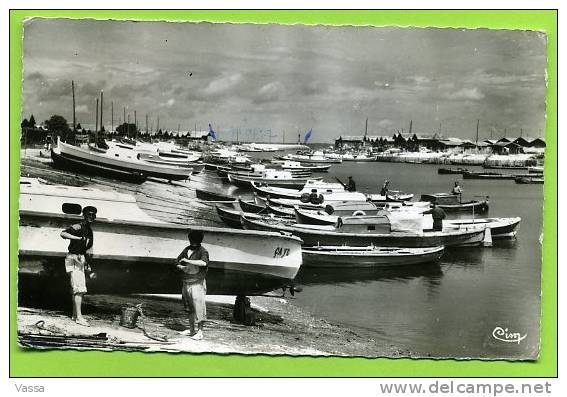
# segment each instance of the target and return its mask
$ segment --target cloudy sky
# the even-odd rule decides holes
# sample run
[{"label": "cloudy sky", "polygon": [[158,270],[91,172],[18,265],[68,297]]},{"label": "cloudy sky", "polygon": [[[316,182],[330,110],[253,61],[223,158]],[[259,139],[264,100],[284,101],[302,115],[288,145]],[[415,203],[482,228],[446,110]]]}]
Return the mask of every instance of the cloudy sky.
[{"label": "cloudy sky", "polygon": [[114,124],[123,119],[124,106],[133,123],[135,109],[140,127],[144,130],[146,113],[155,130],[159,116],[160,128],[190,130],[212,124],[223,139],[230,140],[239,131],[239,138],[281,142],[285,131],[287,143],[295,140],[298,133],[313,128],[313,142],[331,142],[337,135],[363,135],[366,117],[369,135],[392,135],[397,129],[407,131],[413,119],[413,132],[432,133],[441,130],[444,135],[474,139],[478,118],[481,138],[518,135],[543,136],[545,121],[545,35],[536,32],[480,30],[256,25],[98,21],[90,20],[34,19],[26,23],[24,33],[24,85],[23,118],[33,113],[38,123],[57,113],[72,121],[71,80],[76,83],[77,119],[83,126],[94,127],[96,98],[104,90],[104,125],[111,128],[111,101],[114,105]]}]

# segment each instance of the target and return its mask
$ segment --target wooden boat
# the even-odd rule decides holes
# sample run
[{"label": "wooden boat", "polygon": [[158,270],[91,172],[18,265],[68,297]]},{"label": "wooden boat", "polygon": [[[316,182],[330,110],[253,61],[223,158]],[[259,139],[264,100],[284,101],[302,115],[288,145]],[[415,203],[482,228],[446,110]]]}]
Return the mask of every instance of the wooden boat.
[{"label": "wooden boat", "polygon": [[292,220],[292,216],[280,216],[276,218],[273,214],[263,214],[251,213],[245,212],[240,209],[237,209],[222,205],[216,205],[216,210],[219,217],[227,226],[238,229],[242,229],[241,216],[245,216],[251,219],[257,219],[261,220],[267,217],[271,217],[274,219],[278,219],[282,221],[286,219]]},{"label": "wooden boat", "polygon": [[461,226],[484,225],[491,230],[491,236],[493,239],[512,238],[516,236],[519,225],[521,221],[521,217],[514,217],[510,218],[488,218],[444,220],[443,224],[447,226],[453,226],[457,227]]},{"label": "wooden boat", "polygon": [[464,168],[459,168],[461,167],[455,168],[447,168],[443,167],[438,169],[438,174],[462,174],[469,171],[468,169]]},{"label": "wooden boat", "polygon": [[259,182],[270,186],[274,186],[300,189],[304,187],[306,182],[311,179],[318,179],[316,178],[308,178],[304,177],[298,178],[293,177],[292,174],[287,171],[279,171],[266,169],[261,176],[249,176],[239,175],[232,173],[228,173],[229,181],[236,186],[245,187],[250,187],[252,182]]},{"label": "wooden boat", "polygon": [[171,180],[187,180],[193,171],[191,167],[181,167],[150,163],[137,158],[137,152],[116,146],[103,153],[86,148],[70,145],[59,140],[57,147],[52,149],[58,155],[62,155],[66,158],[91,164],[92,167],[100,167],[111,168],[119,171],[132,172],[136,172],[146,177],[153,177]]},{"label": "wooden boat", "polygon": [[279,167],[284,170],[302,170],[314,172],[328,172],[332,164],[326,165],[321,165],[302,163],[294,161],[286,160],[272,160],[271,163]]},{"label": "wooden boat", "polygon": [[341,157],[343,161],[358,162],[373,162],[377,160],[377,155],[371,156],[364,154],[346,154],[341,156]]},{"label": "wooden boat", "polygon": [[334,206],[332,205],[327,205],[325,210],[308,210],[295,206],[293,210],[298,224],[335,225],[339,217],[344,216],[376,216],[381,211],[376,206],[369,202],[362,203],[358,202],[353,203],[338,203],[343,205]]},{"label": "wooden boat", "polygon": [[133,183],[143,183],[146,179],[145,175],[136,171],[122,170],[105,166],[101,164],[91,163],[76,157],[68,157],[59,153],[59,152],[52,148],[51,153],[51,157],[55,167],[58,168],[89,175],[100,176],[111,178]]},{"label": "wooden boat", "polygon": [[206,201],[225,201],[229,202],[237,200],[233,197],[220,193],[209,191],[198,189],[196,189],[196,197],[201,200]]},{"label": "wooden boat", "polygon": [[307,199],[307,200],[300,199],[268,198],[268,202],[273,205],[292,208],[296,206],[309,209],[324,209],[329,204],[334,204],[340,202],[347,202],[351,205],[364,205],[367,201],[366,197],[363,193],[351,192],[337,192],[323,195],[319,195],[317,201]]},{"label": "wooden boat", "polygon": [[365,247],[330,246],[318,246],[314,247],[304,247],[302,250],[304,267],[344,267],[348,268],[357,267],[371,267],[394,266],[412,265],[424,263],[430,263],[438,261],[443,254],[444,250],[443,246],[438,247],[416,248],[380,247],[373,246]]},{"label": "wooden boat", "polygon": [[543,174],[544,170],[544,167],[542,166],[531,166],[533,167],[528,167],[528,173],[533,174]]},{"label": "wooden boat", "polygon": [[398,202],[407,201],[411,200],[414,196],[414,194],[399,192],[394,191],[390,191],[387,195],[375,194],[367,194],[368,200],[375,203],[390,202]]},{"label": "wooden boat", "polygon": [[300,199],[303,194],[311,194],[314,189],[316,194],[322,194],[340,192],[345,192],[344,185],[337,183],[330,183],[324,182],[318,179],[308,179],[301,190],[269,186],[256,182],[252,182],[251,185],[255,193],[261,196],[275,198]]},{"label": "wooden boat", "polygon": [[238,203],[242,211],[250,213],[255,213],[257,214],[262,212],[267,213],[268,213],[266,206],[259,205],[254,203],[255,202],[248,202],[243,200],[239,198]]},{"label": "wooden boat", "polygon": [[329,158],[323,154],[319,154],[315,153],[313,154],[304,155],[298,154],[295,155],[291,154],[283,157],[284,160],[289,160],[296,161],[301,163],[310,164],[334,164],[343,162],[341,158]]},{"label": "wooden boat", "polygon": [[476,246],[482,243],[485,231],[485,226],[481,225],[436,231],[392,232],[388,218],[384,216],[368,217],[361,219],[357,217],[348,217],[340,218],[336,225],[307,225],[288,223],[266,219],[262,220],[250,219],[242,215],[242,223],[245,229],[264,231],[273,231],[286,232],[299,237],[303,241],[305,246],[330,245],[343,245],[356,247],[374,245],[378,246],[397,247]]},{"label": "wooden boat", "polygon": [[492,172],[479,172],[467,171],[462,174],[464,179],[490,179],[507,180],[511,180],[515,178],[515,175],[511,174],[507,174]]},{"label": "wooden boat", "polygon": [[423,194],[421,197],[421,201],[428,201],[432,203],[437,203],[439,207],[448,212],[474,212],[479,213],[488,212],[489,204],[488,198],[484,200],[476,200],[465,202],[461,202],[459,199],[459,195],[448,193],[437,193],[433,194]]},{"label": "wooden boat", "polygon": [[203,245],[209,252],[210,260],[207,278],[207,292],[213,294],[246,295],[260,294],[289,285],[297,273],[302,261],[300,239],[278,233],[253,232],[233,229],[170,224],[153,219],[141,210],[132,196],[93,189],[62,186],[47,186],[28,183],[20,186],[19,260],[18,279],[19,292],[25,295],[38,291],[46,294],[63,293],[69,289],[64,264],[68,242],[60,237],[60,232],[71,225],[81,221],[82,216],[78,215],[83,207],[91,205],[98,209],[97,218],[92,225],[95,241],[91,264],[98,277],[86,280],[89,293],[125,294],[130,293],[180,293],[180,276],[173,265],[179,252],[188,245],[187,234],[189,229],[199,229],[205,233]]},{"label": "wooden boat", "polygon": [[543,184],[544,182],[544,178],[542,177],[516,177],[515,179],[515,183],[520,184]]}]

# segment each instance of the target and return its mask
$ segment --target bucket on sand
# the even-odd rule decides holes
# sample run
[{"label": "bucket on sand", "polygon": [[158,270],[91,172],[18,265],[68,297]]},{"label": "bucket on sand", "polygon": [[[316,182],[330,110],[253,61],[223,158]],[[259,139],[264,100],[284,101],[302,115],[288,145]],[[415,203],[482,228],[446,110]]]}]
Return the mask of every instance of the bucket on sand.
[{"label": "bucket on sand", "polygon": [[121,312],[121,316],[119,325],[128,328],[136,328],[136,324],[139,317],[141,313],[141,308],[138,306],[124,306]]}]

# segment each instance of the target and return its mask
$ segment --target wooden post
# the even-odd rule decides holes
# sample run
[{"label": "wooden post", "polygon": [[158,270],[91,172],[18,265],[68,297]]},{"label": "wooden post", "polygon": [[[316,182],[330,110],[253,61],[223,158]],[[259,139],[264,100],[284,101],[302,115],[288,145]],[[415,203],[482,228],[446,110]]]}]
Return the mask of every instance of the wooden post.
[{"label": "wooden post", "polygon": [[159,115],[157,118],[157,126],[156,131],[159,132]]},{"label": "wooden post", "polygon": [[104,128],[103,123],[103,92],[101,89],[100,98],[100,126],[101,132]]},{"label": "wooden post", "polygon": [[476,139],[475,143],[478,145],[479,128],[479,119],[477,119],[476,134]]},{"label": "wooden post", "polygon": [[135,131],[135,137],[137,140],[138,129],[137,118],[137,114],[135,109],[134,113],[134,117]]},{"label": "wooden post", "polygon": [[95,120],[95,135],[98,130],[98,112],[99,104],[99,100],[97,97],[96,102]]},{"label": "wooden post", "polygon": [[148,124],[148,115],[146,112],[146,118],[145,116],[146,122],[146,133],[149,137]]},{"label": "wooden post", "polygon": [[[410,120],[409,132],[410,136],[412,132],[412,120]],[[403,132],[403,129],[402,130]]]}]

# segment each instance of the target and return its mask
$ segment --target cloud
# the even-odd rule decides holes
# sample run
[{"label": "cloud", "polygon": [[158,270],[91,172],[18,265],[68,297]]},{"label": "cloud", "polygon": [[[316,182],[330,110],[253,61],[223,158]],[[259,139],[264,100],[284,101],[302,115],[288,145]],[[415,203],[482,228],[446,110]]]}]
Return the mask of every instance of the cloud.
[{"label": "cloud", "polygon": [[261,87],[258,91],[256,95],[252,99],[253,103],[261,103],[272,102],[277,100],[284,95],[285,90],[285,86],[280,82],[276,81],[277,82],[271,82]]},{"label": "cloud", "polygon": [[472,88],[462,88],[462,89],[452,93],[448,93],[446,96],[447,99],[456,100],[468,100],[477,101],[482,99],[486,96],[476,87]]},{"label": "cloud", "polygon": [[203,93],[210,96],[216,96],[230,91],[242,82],[243,78],[242,74],[238,73],[234,73],[236,74],[224,75],[217,79],[210,82],[207,87],[202,90]]}]

